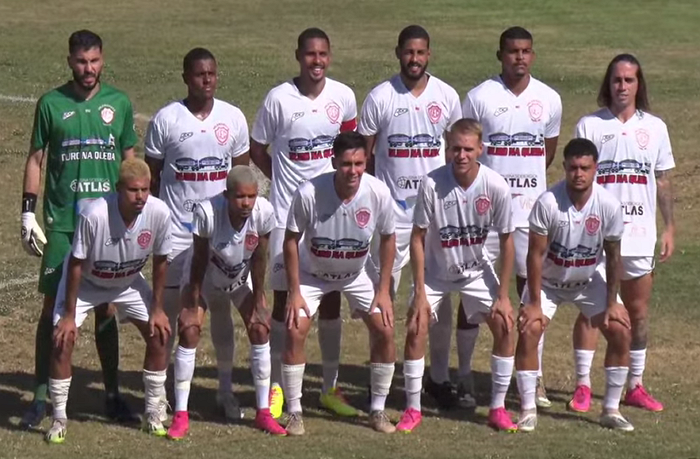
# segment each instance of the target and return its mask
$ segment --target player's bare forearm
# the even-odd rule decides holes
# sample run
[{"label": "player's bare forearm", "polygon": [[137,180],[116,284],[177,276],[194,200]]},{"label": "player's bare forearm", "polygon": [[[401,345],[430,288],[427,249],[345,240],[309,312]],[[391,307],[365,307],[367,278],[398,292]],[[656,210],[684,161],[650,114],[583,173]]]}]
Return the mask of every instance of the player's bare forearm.
[{"label": "player's bare forearm", "polygon": [[157,159],[147,156],[146,155],[145,161],[149,167],[151,176],[150,187],[150,194],[155,197],[159,197],[160,186],[161,178],[161,174],[163,166],[163,160]]},{"label": "player's bare forearm", "polygon": [[42,163],[44,155],[44,151],[40,149],[41,150],[30,150],[26,161],[23,185],[23,193],[28,193],[38,195],[40,188]]},{"label": "player's bare forearm", "polygon": [[263,145],[252,139],[250,141],[250,152],[249,150],[250,159],[255,164],[268,179],[272,179],[272,160],[267,151],[267,145]]},{"label": "player's bare forearm", "polygon": [[545,140],[546,167],[548,169],[552,163],[555,157],[558,141],[558,135],[557,137],[547,138]]},{"label": "player's bare forearm", "polygon": [[200,295],[202,285],[206,272],[209,255],[209,240],[193,234],[193,247],[190,277],[190,287],[192,296],[193,306],[197,303],[196,302]]},{"label": "player's bare forearm", "polygon": [[299,250],[298,245],[301,234],[287,230],[286,231],[283,246],[283,253],[289,292],[298,294],[300,291],[299,268]]},{"label": "player's bare forearm", "polygon": [[614,241],[605,240],[603,244],[606,260],[606,272],[607,294],[607,305],[609,307],[617,303],[617,298],[622,269],[621,252],[621,244],[620,240]]},{"label": "player's bare forearm", "polygon": [[527,276],[527,282],[529,293],[529,298],[532,303],[540,303],[541,299],[541,280],[543,260],[546,252],[548,240],[546,236],[537,234],[530,230],[529,237],[529,243],[528,252],[526,260]]},{"label": "player's bare forearm", "polygon": [[135,157],[136,155],[135,149],[132,147],[131,147],[124,149],[122,152],[122,160],[130,159]]},{"label": "player's bare forearm", "polygon": [[83,260],[77,259],[71,255],[69,258],[68,264],[66,286],[66,293],[64,309],[64,317],[75,319],[77,300],[78,293],[82,275],[82,266]]},{"label": "player's bare forearm", "polygon": [[366,172],[374,176],[375,174],[375,159],[374,148],[376,140],[376,136],[364,136],[366,145],[367,159]]},{"label": "player's bare forearm", "polygon": [[396,243],[395,233],[387,235],[380,235],[380,257],[379,290],[388,293],[390,292],[392,272],[394,263],[396,246],[395,241]]},{"label": "player's bare forearm", "polygon": [[410,248],[410,261],[413,275],[415,292],[419,293],[424,291],[425,283],[425,235],[427,230],[414,225],[412,230],[409,250]]},{"label": "player's bare forearm", "polygon": [[673,199],[673,194],[669,171],[656,171],[657,197],[658,206],[663,218],[666,229],[672,232],[675,232],[674,210]]},{"label": "player's bare forearm", "polygon": [[234,167],[238,165],[241,165],[248,166],[250,162],[250,152],[248,151],[236,157],[232,158],[232,162],[231,166]]},{"label": "player's bare forearm", "polygon": [[251,271],[253,294],[257,299],[265,295],[265,283],[266,265],[268,257],[268,250],[270,233],[259,236],[258,245],[252,255],[251,260]]},{"label": "player's bare forearm", "polygon": [[504,234],[499,234],[500,258],[500,266],[499,279],[500,283],[498,296],[502,298],[507,297],[509,293],[509,285],[513,269],[515,253],[513,238],[513,233],[506,233]]},{"label": "player's bare forearm", "polygon": [[152,274],[153,290],[153,301],[151,307],[151,312],[163,311],[163,303],[162,301],[165,284],[167,268],[167,255],[154,255],[153,260],[153,270]]}]

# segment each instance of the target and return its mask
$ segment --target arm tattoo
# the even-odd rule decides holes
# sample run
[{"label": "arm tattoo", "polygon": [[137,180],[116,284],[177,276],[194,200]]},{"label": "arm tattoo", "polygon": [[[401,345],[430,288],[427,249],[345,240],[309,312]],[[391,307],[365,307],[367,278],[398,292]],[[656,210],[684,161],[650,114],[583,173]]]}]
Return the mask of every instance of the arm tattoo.
[{"label": "arm tattoo", "polygon": [[620,280],[622,267],[621,262],[621,240],[614,241],[604,240],[604,248],[606,259],[606,278],[608,298],[608,303],[616,301]]},{"label": "arm tattoo", "polygon": [[674,225],[673,206],[673,195],[670,174],[666,171],[656,171],[655,174],[657,186],[657,202],[665,224],[667,228]]}]

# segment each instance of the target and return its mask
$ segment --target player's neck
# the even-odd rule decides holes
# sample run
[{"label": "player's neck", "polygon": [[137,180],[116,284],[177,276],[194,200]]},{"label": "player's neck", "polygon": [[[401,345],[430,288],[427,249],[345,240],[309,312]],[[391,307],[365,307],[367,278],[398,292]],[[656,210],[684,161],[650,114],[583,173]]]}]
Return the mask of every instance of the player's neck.
[{"label": "player's neck", "polygon": [[244,226],[247,219],[233,213],[229,210],[228,215],[231,226],[235,231],[240,231],[243,227]]},{"label": "player's neck", "polygon": [[411,92],[414,97],[418,97],[423,93],[427,86],[429,78],[429,74],[424,73],[422,77],[418,79],[411,79],[400,73],[400,77],[405,87]]},{"label": "player's neck", "polygon": [[201,99],[188,95],[183,102],[187,109],[198,119],[203,120],[207,118],[211,112],[213,108],[214,103],[214,99],[212,98]]},{"label": "player's neck", "polygon": [[75,95],[80,99],[85,101],[90,100],[93,96],[99,92],[101,87],[101,83],[99,82],[91,89],[86,89],[81,86],[74,80],[72,80],[72,89]]},{"label": "player's neck", "polygon": [[476,179],[481,165],[477,162],[474,166],[469,169],[465,174],[457,174],[453,168],[453,174],[457,183],[461,188],[465,190],[469,188]]},{"label": "player's neck", "polygon": [[361,181],[361,177],[356,186],[345,186],[339,181],[337,175],[334,178],[334,188],[336,193],[339,198],[344,204],[350,202],[354,198],[358,191]]},{"label": "player's neck", "polygon": [[569,199],[577,211],[583,209],[591,196],[593,191],[593,186],[591,186],[585,190],[582,191],[574,190],[567,186],[567,192]]},{"label": "player's neck", "polygon": [[630,105],[625,107],[621,107],[612,105],[608,108],[612,114],[623,123],[627,122],[630,119],[634,116],[637,110],[635,105]]},{"label": "player's neck", "polygon": [[118,207],[120,215],[127,229],[131,229],[138,217],[138,213],[129,209],[124,205],[123,206],[122,202],[120,198],[118,201]]},{"label": "player's neck", "polygon": [[295,85],[300,93],[304,96],[310,99],[314,100],[320,95],[324,88],[326,83],[326,79],[325,77],[318,81],[314,81],[307,78],[303,78],[302,76],[298,76],[293,79]]},{"label": "player's neck", "polygon": [[522,77],[512,77],[504,73],[503,72],[500,76],[504,84],[509,91],[515,95],[518,96],[526,90],[529,84],[531,78],[530,73]]}]

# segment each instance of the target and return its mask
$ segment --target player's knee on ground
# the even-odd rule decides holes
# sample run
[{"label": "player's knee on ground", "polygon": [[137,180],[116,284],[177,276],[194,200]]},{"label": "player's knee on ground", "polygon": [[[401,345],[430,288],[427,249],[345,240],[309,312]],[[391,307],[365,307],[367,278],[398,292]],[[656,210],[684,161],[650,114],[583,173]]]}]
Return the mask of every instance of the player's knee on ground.
[{"label": "player's knee on ground", "polygon": [[340,292],[329,292],[323,296],[320,303],[319,308],[318,316],[319,320],[334,320],[340,318],[341,298]]},{"label": "player's knee on ground", "polygon": [[285,322],[285,312],[287,296],[287,291],[274,291],[273,296],[273,302],[272,319],[281,322]]},{"label": "player's knee on ground", "polygon": [[265,324],[258,323],[254,323],[249,325],[247,331],[250,343],[254,345],[259,345],[267,343],[269,340],[269,327]]}]

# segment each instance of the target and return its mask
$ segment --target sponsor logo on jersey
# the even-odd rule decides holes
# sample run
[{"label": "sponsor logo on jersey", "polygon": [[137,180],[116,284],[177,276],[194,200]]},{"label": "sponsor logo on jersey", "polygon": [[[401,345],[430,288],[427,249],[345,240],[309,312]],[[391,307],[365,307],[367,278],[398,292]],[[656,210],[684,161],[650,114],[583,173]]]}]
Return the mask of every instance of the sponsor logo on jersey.
[{"label": "sponsor logo on jersey", "polygon": [[171,165],[175,170],[175,179],[179,181],[213,181],[226,180],[228,174],[229,164],[228,160],[213,156],[209,156],[198,160],[193,158],[185,157],[176,159]]},{"label": "sponsor logo on jersey", "polygon": [[116,237],[118,238],[107,238],[104,245],[106,246],[110,246],[117,245],[121,239],[121,238]]},{"label": "sponsor logo on jersey", "polygon": [[475,209],[479,215],[484,215],[488,212],[491,207],[491,203],[489,197],[485,195],[481,195],[474,201]]},{"label": "sponsor logo on jersey", "polygon": [[598,162],[597,169],[597,182],[603,185],[617,183],[624,183],[644,185],[648,185],[648,177],[651,172],[651,162],[645,162],[643,163],[634,159],[627,159],[620,161],[606,160]]},{"label": "sponsor logo on jersey", "polygon": [[364,229],[369,224],[371,217],[371,211],[367,208],[361,208],[355,212],[355,219],[357,224],[359,228]]},{"label": "sponsor logo on jersey", "polygon": [[333,157],[333,152],[332,147],[335,137],[328,135],[321,135],[313,139],[299,138],[290,139],[288,143],[289,155],[290,160],[295,161],[309,161],[327,159]]},{"label": "sponsor logo on jersey", "polygon": [[257,247],[259,239],[258,233],[254,233],[250,232],[246,234],[245,239],[245,250],[249,251],[253,251]]},{"label": "sponsor logo on jersey", "polygon": [[437,124],[440,120],[442,116],[442,109],[440,105],[435,102],[431,102],[427,107],[427,111],[429,119],[432,124]]},{"label": "sponsor logo on jersey", "polygon": [[325,111],[328,118],[331,124],[338,124],[340,119],[340,107],[334,102],[329,102],[325,107]]},{"label": "sponsor logo on jersey", "polygon": [[397,108],[394,112],[393,116],[396,117],[398,117],[407,113],[409,112],[408,108]]},{"label": "sponsor logo on jersey", "polygon": [[422,182],[422,176],[400,176],[397,181],[397,188],[402,189],[417,190]]},{"label": "sponsor logo on jersey", "polygon": [[[506,182],[512,188],[536,188],[538,184],[537,176],[530,174],[508,174],[503,176]],[[517,194],[513,194],[514,198]]]},{"label": "sponsor logo on jersey", "polygon": [[224,259],[217,254],[212,252],[210,260],[216,267],[230,279],[234,279],[238,277],[246,268],[250,260],[246,259],[241,262],[237,264],[232,266],[226,263]]},{"label": "sponsor logo on jersey", "polygon": [[497,117],[507,112],[508,111],[508,107],[500,107],[496,109],[493,115],[495,117]]},{"label": "sponsor logo on jersey", "polygon": [[641,150],[646,150],[649,143],[650,138],[649,133],[646,129],[640,128],[635,131],[635,135],[636,139],[638,145]]},{"label": "sponsor logo on jersey", "polygon": [[488,228],[481,227],[477,225],[458,226],[448,225],[439,229],[439,233],[442,247],[447,248],[462,246],[483,245],[488,234]]},{"label": "sponsor logo on jersey", "polygon": [[553,287],[559,289],[573,290],[574,289],[581,289],[586,286],[589,282],[587,280],[583,281],[565,282],[561,282],[548,280],[547,282]]},{"label": "sponsor logo on jersey", "polygon": [[295,122],[297,120],[301,118],[305,115],[305,112],[301,111],[303,112],[297,112],[293,113],[291,118],[291,122]]},{"label": "sponsor logo on jersey", "polygon": [[543,114],[543,107],[542,103],[538,100],[534,100],[528,103],[528,110],[531,121],[536,122],[540,121]]},{"label": "sponsor logo on jersey", "polygon": [[643,203],[639,202],[623,202],[621,206],[622,206],[623,214],[630,216],[640,216],[644,215],[644,207]]},{"label": "sponsor logo on jersey", "polygon": [[103,260],[95,261],[92,268],[91,273],[94,276],[103,279],[115,279],[128,277],[139,273],[146,264],[148,260],[148,256],[141,259],[137,259],[124,262],[117,262],[109,260]]},{"label": "sponsor logo on jersey", "polygon": [[363,241],[350,238],[345,238],[337,240],[323,237],[315,237],[311,239],[311,245],[310,252],[315,256],[321,258],[344,259],[355,259],[364,257],[369,252],[369,240]]},{"label": "sponsor logo on jersey", "polygon": [[214,131],[217,141],[220,145],[224,145],[228,142],[229,138],[229,128],[225,123],[220,123],[214,126]]},{"label": "sponsor logo on jersey", "polygon": [[190,138],[195,134],[192,132],[184,132],[180,135],[179,140],[179,142],[183,142],[188,139]]},{"label": "sponsor logo on jersey", "polygon": [[456,200],[451,200],[449,201],[444,201],[443,206],[443,208],[445,211],[451,209],[449,208],[455,207],[458,203],[458,201]]},{"label": "sponsor logo on jersey", "polygon": [[486,149],[486,154],[494,156],[504,156],[527,157],[534,156],[538,157],[545,156],[544,139],[543,134],[537,135],[526,132],[521,132],[511,135],[504,133],[496,133],[489,135],[488,140],[489,144]]},{"label": "sponsor logo on jersey", "polygon": [[600,222],[601,222],[599,217],[594,215],[591,215],[586,219],[585,224],[585,228],[588,234],[591,235],[595,235],[598,231],[600,226]]},{"label": "sponsor logo on jersey", "polygon": [[426,158],[439,157],[440,151],[441,141],[439,137],[428,134],[419,134],[414,136],[410,136],[403,134],[394,134],[387,137],[388,149],[388,156],[399,158]]},{"label": "sponsor logo on jersey", "polygon": [[70,187],[71,191],[78,193],[107,193],[111,191],[111,185],[108,180],[96,179],[83,179],[79,180],[75,179],[70,183]]},{"label": "sponsor logo on jersey", "polygon": [[348,279],[357,276],[360,272],[342,273],[335,273],[317,272],[313,274],[314,277],[331,281],[335,281]]},{"label": "sponsor logo on jersey", "polygon": [[71,117],[75,115],[76,112],[74,111],[67,111],[62,114],[62,120],[64,120],[64,121]]},{"label": "sponsor logo on jersey", "polygon": [[551,260],[556,266],[571,267],[582,267],[593,266],[597,264],[597,255],[599,251],[599,246],[592,248],[581,245],[570,249],[553,240],[548,249],[547,259]]},{"label": "sponsor logo on jersey", "polygon": [[606,134],[608,135],[603,135],[601,139],[601,143],[604,144],[613,139],[614,139],[615,135],[613,134]]},{"label": "sponsor logo on jersey", "polygon": [[449,272],[453,274],[461,274],[479,267],[482,262],[475,260],[471,262],[462,263],[451,265],[448,269]]},{"label": "sponsor logo on jersey", "polygon": [[114,119],[115,114],[115,110],[112,106],[108,105],[103,105],[99,107],[99,113],[102,120],[107,125],[111,124]]},{"label": "sponsor logo on jersey", "polygon": [[196,205],[203,201],[202,199],[188,199],[184,201],[183,205],[183,209],[187,212],[194,212]]},{"label": "sponsor logo on jersey", "polygon": [[272,269],[272,272],[275,273],[280,272],[278,271],[284,270],[284,265],[281,263],[275,263]]},{"label": "sponsor logo on jersey", "polygon": [[140,232],[137,238],[137,242],[139,246],[143,249],[146,249],[150,244],[152,237],[152,232],[149,230],[145,229]]}]

